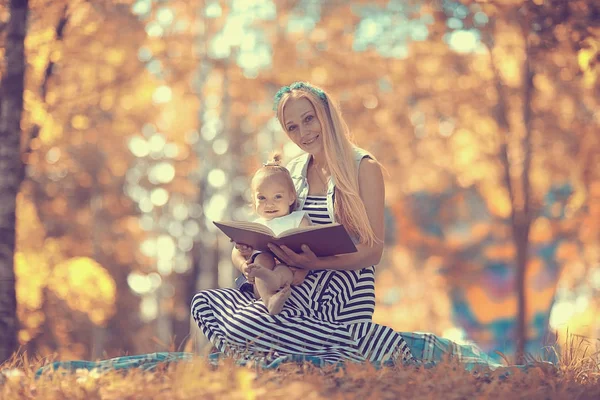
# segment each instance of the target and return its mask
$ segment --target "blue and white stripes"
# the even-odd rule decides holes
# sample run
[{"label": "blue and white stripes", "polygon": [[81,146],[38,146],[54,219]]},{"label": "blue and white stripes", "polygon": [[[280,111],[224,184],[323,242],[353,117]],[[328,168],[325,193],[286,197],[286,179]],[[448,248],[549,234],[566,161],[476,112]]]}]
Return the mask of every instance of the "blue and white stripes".
[{"label": "blue and white stripes", "polygon": [[[192,315],[203,332],[219,351],[229,354],[247,357],[254,355],[261,358],[265,356],[300,355],[317,356],[330,363],[344,360],[373,362],[410,360],[412,356],[401,335],[390,328],[371,322],[375,304],[374,277],[374,266],[355,271],[335,271],[331,270],[311,271],[302,284],[292,287],[292,292],[283,309],[278,315],[270,315],[261,301],[255,300],[252,294],[235,289],[218,289],[202,291],[195,296],[192,302]],[[331,223],[327,210],[326,196],[309,196],[304,204],[303,211],[307,211],[314,224]]]}]

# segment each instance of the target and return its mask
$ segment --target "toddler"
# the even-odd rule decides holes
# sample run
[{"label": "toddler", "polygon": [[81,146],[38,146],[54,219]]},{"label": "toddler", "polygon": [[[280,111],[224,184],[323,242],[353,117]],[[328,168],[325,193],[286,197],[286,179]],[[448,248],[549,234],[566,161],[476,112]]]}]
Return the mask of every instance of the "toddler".
[{"label": "toddler", "polygon": [[[312,225],[306,211],[295,211],[297,204],[296,192],[289,171],[281,163],[281,158],[280,154],[274,154],[271,160],[258,169],[251,180],[252,201],[254,210],[259,217],[255,222],[261,223],[273,230],[276,235],[286,230],[298,227]],[[255,278],[255,294],[262,299],[270,314],[278,314],[291,293],[291,284],[296,285],[302,282],[309,271],[289,267],[278,262],[270,252],[255,252],[250,255],[252,261],[248,266],[247,273],[249,278]]]}]

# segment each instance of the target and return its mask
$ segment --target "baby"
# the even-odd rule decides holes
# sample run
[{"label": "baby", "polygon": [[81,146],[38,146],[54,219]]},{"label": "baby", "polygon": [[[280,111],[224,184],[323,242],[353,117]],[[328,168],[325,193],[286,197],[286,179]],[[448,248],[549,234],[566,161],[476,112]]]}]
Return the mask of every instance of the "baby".
[{"label": "baby", "polygon": [[[297,206],[296,192],[289,171],[281,163],[281,158],[280,154],[274,154],[271,160],[257,170],[251,181],[252,201],[255,212],[259,217],[255,222],[262,223],[278,234],[286,230],[298,227],[312,225],[305,211],[294,211]],[[270,314],[278,314],[291,293],[291,285],[301,284],[309,271],[289,267],[276,261],[272,253],[266,252],[256,253],[252,253],[253,262],[248,265],[247,272],[249,278],[255,278],[255,294],[262,299]]]}]

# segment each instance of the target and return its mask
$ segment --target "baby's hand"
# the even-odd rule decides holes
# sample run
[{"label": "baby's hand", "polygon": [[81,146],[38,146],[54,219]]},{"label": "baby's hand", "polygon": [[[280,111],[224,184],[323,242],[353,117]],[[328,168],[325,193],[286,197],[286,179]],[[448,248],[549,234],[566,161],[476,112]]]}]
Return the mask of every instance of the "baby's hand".
[{"label": "baby's hand", "polygon": [[255,264],[251,263],[248,263],[248,261],[244,261],[242,265],[241,270],[242,273],[246,278],[249,283],[254,284],[254,276],[251,272]]},{"label": "baby's hand", "polygon": [[245,244],[240,244],[236,243],[235,246],[235,248],[239,251],[241,255],[247,259],[251,256],[254,250],[253,249],[251,246],[243,245]]}]

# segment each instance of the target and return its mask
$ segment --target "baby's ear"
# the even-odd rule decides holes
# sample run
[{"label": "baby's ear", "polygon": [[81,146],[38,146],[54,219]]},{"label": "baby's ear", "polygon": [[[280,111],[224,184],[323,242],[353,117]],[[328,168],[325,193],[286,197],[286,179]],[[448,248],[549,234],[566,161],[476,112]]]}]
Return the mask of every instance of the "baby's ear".
[{"label": "baby's ear", "polygon": [[290,197],[289,207],[290,206],[291,206],[296,203],[297,200],[297,196],[295,192]]}]

